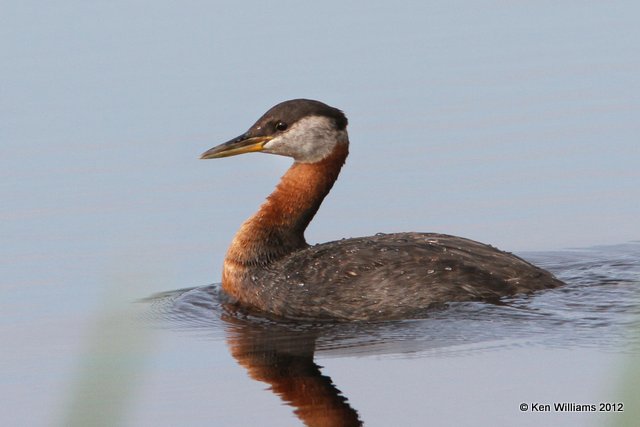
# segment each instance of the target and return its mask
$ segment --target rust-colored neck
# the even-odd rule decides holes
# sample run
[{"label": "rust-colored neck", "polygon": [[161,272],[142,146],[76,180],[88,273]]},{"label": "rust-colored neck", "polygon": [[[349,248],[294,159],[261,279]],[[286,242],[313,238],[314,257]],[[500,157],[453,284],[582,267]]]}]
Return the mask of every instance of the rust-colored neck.
[{"label": "rust-colored neck", "polygon": [[295,251],[307,246],[304,236],[304,231],[316,213],[321,203],[332,187],[348,154],[348,143],[338,143],[330,155],[321,161],[314,163],[294,163],[282,178],[274,191],[255,214],[246,221],[235,236],[226,256],[225,265],[232,264],[236,266],[265,265]]}]

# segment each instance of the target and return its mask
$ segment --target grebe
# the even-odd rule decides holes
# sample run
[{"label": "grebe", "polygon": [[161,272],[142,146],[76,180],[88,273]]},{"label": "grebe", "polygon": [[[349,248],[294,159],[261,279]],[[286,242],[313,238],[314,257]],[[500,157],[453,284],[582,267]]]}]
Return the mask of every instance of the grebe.
[{"label": "grebe", "polygon": [[202,154],[201,159],[219,158],[251,152],[261,152],[291,157],[295,160],[273,192],[254,215],[244,222],[232,241],[224,261],[221,288],[240,306],[285,318],[340,321],[400,319],[418,316],[428,308],[456,301],[495,301],[504,296],[556,287],[563,284],[552,275],[514,255],[475,241],[443,234],[409,232],[353,238],[311,246],[305,241],[304,232],[336,180],[348,154],[347,118],[342,111],[315,100],[297,99],[283,102],[271,108],[245,133]]}]

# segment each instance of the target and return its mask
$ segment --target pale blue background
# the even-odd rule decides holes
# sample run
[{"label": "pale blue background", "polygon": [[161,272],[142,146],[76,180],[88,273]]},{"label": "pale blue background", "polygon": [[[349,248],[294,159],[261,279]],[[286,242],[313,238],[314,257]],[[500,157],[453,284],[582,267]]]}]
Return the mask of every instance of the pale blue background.
[{"label": "pale blue background", "polygon": [[514,252],[621,243],[640,238],[640,147],[640,31],[638,2],[533,1],[361,2],[247,2],[167,1],[55,2],[15,1],[0,4],[0,238],[2,334],[7,336],[3,366],[17,382],[5,382],[6,401],[17,413],[34,415],[25,399],[29,396],[47,418],[60,403],[51,391],[33,395],[32,387],[65,391],[88,323],[115,282],[129,278],[121,293],[131,299],[157,291],[217,282],[226,246],[242,220],[254,211],[289,164],[289,160],[260,154],[214,161],[198,161],[199,153],[242,132],[272,104],[295,97],[316,98],[344,110],[350,119],[351,153],[346,169],[309,230],[311,243],[391,231],[436,231],[470,237]]}]

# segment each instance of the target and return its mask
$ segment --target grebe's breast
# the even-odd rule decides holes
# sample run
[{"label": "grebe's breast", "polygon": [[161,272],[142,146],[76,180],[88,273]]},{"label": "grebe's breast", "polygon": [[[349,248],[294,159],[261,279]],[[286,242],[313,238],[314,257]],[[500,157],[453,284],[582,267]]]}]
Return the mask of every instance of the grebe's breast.
[{"label": "grebe's breast", "polygon": [[321,244],[302,249],[266,265],[248,267],[242,286],[252,290],[256,308],[290,318],[363,320],[405,318],[421,314],[427,308],[455,301],[495,301],[504,296],[556,287],[563,284],[549,273],[512,254],[501,251],[491,246],[455,236],[427,233],[397,233],[347,239]]}]

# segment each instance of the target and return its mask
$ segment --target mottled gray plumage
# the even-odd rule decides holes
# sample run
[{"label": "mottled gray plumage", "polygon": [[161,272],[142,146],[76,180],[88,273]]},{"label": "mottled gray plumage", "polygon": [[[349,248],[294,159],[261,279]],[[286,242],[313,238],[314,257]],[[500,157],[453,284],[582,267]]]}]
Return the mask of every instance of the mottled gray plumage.
[{"label": "mottled gray plumage", "polygon": [[501,251],[491,246],[460,237],[429,233],[398,233],[348,239],[311,246],[290,254],[275,262],[253,269],[250,277],[258,297],[268,311],[292,318],[354,320],[391,319],[424,315],[425,309],[455,301],[495,301],[504,296],[556,287],[563,284],[549,273],[512,254]]}]

